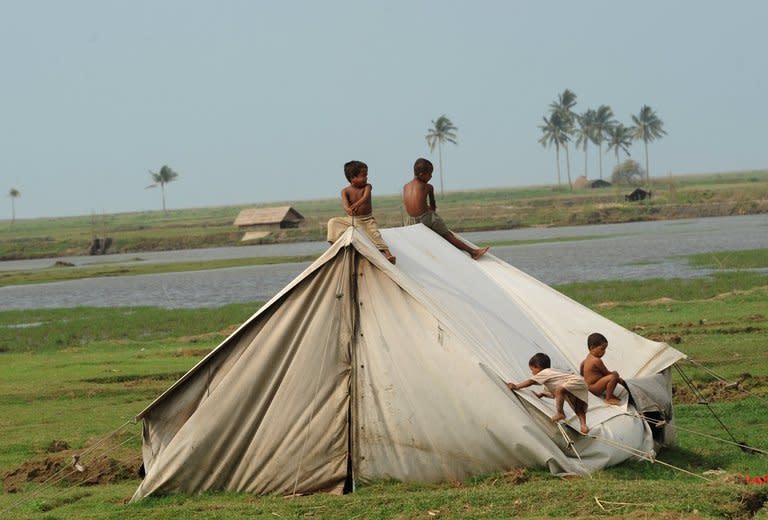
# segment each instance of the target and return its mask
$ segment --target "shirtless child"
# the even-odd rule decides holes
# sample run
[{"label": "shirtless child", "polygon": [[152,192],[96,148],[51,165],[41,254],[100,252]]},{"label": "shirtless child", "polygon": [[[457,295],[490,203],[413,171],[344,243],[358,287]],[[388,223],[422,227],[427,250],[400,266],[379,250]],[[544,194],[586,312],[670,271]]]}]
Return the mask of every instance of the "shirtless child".
[{"label": "shirtless child", "polygon": [[410,218],[406,221],[407,225],[422,223],[440,235],[457,248],[470,254],[472,258],[476,260],[483,256],[488,251],[490,247],[478,248],[473,248],[456,237],[447,227],[443,220],[436,212],[436,206],[433,187],[429,182],[432,176],[433,166],[429,160],[420,157],[414,164],[414,179],[405,185],[403,189],[403,199],[406,211]]},{"label": "shirtless child", "polygon": [[577,416],[580,423],[580,430],[583,434],[587,434],[589,429],[586,423],[586,418],[588,393],[586,385],[583,379],[577,375],[559,371],[550,368],[551,362],[549,356],[543,353],[537,353],[529,361],[529,368],[533,376],[529,379],[518,384],[512,383],[507,383],[509,390],[518,390],[533,385],[543,385],[548,391],[534,394],[538,397],[555,397],[556,414],[550,418],[554,423],[565,419],[563,403],[566,399]]},{"label": "shirtless child", "polygon": [[372,214],[372,186],[367,182],[368,174],[368,168],[366,164],[360,161],[349,161],[344,166],[344,173],[350,184],[341,191],[341,200],[347,216],[343,217],[334,217],[329,220],[327,226],[327,241],[332,244],[342,235],[347,228],[355,225],[361,227],[374,244],[392,264],[396,264],[396,257],[392,255],[387,245],[383,240],[378,228],[378,224]]},{"label": "shirtless child", "polygon": [[627,386],[617,371],[609,371],[601,358],[604,356],[608,345],[607,339],[601,333],[593,333],[588,336],[587,342],[589,353],[585,360],[581,363],[581,373],[591,393],[604,399],[607,403],[615,405],[619,404],[620,400],[614,396],[614,391],[618,383]]}]

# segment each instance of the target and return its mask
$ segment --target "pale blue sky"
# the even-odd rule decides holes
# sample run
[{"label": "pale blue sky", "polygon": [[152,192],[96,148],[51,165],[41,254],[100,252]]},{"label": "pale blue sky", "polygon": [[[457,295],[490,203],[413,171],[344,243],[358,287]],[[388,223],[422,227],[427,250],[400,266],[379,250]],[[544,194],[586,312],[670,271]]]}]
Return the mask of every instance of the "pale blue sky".
[{"label": "pale blue sky", "polygon": [[[446,151],[446,189],[482,188],[554,183],[554,151],[538,145],[540,123],[549,103],[566,87],[578,94],[577,113],[606,103],[624,124],[646,103],[663,119],[668,135],[650,147],[651,175],[768,168],[766,137],[768,74],[765,37],[768,3],[759,0],[730,2],[690,0],[630,2],[604,1],[343,1],[55,0],[0,0],[0,189],[5,196],[12,186],[23,192],[16,204],[17,218],[160,209],[160,191],[143,189],[151,181],[148,171],[168,163],[180,176],[167,189],[167,207],[176,208],[334,197],[345,184],[341,165],[352,158],[368,162],[375,195],[396,193],[412,174],[412,162],[419,156],[431,157],[424,138],[431,121],[446,113],[458,128],[459,145]],[[583,172],[583,154],[571,152],[573,177]],[[597,177],[596,151],[591,152],[590,178]],[[603,168],[607,176],[616,159],[607,153]],[[642,160],[642,145],[633,146],[633,157]]]}]

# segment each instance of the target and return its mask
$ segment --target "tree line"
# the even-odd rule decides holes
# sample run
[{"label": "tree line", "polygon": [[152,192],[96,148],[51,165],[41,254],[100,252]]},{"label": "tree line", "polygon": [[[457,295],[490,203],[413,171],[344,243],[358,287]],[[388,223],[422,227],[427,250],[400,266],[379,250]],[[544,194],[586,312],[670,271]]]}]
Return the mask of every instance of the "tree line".
[{"label": "tree line", "polygon": [[601,105],[596,109],[590,108],[580,114],[574,110],[577,97],[573,91],[566,89],[549,105],[548,115],[543,116],[543,124],[539,125],[542,134],[538,141],[545,147],[554,146],[556,160],[557,182],[561,186],[560,151],[565,151],[567,177],[570,188],[573,188],[570,170],[569,143],[573,142],[575,149],[582,149],[585,157],[585,176],[587,176],[587,166],[589,145],[594,144],[598,149],[600,179],[603,179],[602,150],[603,143],[607,146],[606,153],[613,150],[616,158],[617,168],[620,161],[619,156],[620,152],[630,155],[629,148],[633,141],[643,141],[645,152],[646,183],[649,183],[650,174],[648,156],[648,143],[660,138],[666,134],[663,122],[651,107],[643,105],[637,115],[631,115],[632,125],[626,126],[615,119],[612,109],[606,105]]}]

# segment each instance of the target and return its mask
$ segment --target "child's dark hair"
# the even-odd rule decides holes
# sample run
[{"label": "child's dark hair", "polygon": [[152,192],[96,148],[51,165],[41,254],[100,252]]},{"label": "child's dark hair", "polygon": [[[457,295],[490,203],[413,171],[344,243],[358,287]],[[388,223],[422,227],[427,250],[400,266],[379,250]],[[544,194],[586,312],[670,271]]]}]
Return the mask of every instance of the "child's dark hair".
[{"label": "child's dark hair", "polygon": [[368,168],[366,164],[360,161],[353,160],[348,162],[344,165],[344,174],[348,181],[360,174],[363,168],[367,169]]},{"label": "child's dark hair", "polygon": [[418,158],[414,164],[414,175],[417,176],[424,173],[432,173],[434,169],[433,164],[428,160],[424,158]]},{"label": "child's dark hair", "polygon": [[592,349],[603,345],[607,345],[608,342],[604,335],[600,333],[593,333],[588,336],[587,341],[588,349]]},{"label": "child's dark hair", "polygon": [[550,358],[547,354],[543,353],[538,353],[530,358],[529,362],[529,366],[535,367],[541,369],[545,369],[550,368],[551,364]]}]

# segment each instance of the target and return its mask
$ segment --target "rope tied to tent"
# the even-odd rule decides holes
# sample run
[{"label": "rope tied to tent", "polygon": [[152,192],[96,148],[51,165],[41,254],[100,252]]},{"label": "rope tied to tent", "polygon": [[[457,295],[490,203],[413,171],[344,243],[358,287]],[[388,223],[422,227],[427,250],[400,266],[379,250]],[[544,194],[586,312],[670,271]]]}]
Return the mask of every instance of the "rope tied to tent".
[{"label": "rope tied to tent", "polygon": [[[675,424],[675,429],[721,442],[735,446],[746,452],[756,454],[760,454],[767,455],[768,451],[730,440],[685,428]],[[667,420],[658,420],[645,416],[641,414],[625,412],[625,415],[645,420],[647,422],[655,426],[663,426],[667,424]]]},{"label": "rope tied to tent", "polygon": [[679,365],[677,362],[673,365],[683,380],[689,387],[696,397],[698,404],[705,405],[714,418],[737,446],[746,453],[754,454],[757,452],[745,443],[738,441],[725,424],[710,406],[708,401],[694,385],[692,381]]},{"label": "rope tied to tent", "polygon": [[597,436],[598,435],[582,434],[597,441],[624,451],[634,455],[641,459],[654,464],[660,464],[683,473],[690,475],[709,482],[711,479],[705,477],[671,464],[658,459],[654,451],[645,452],[626,445],[619,442]]}]

